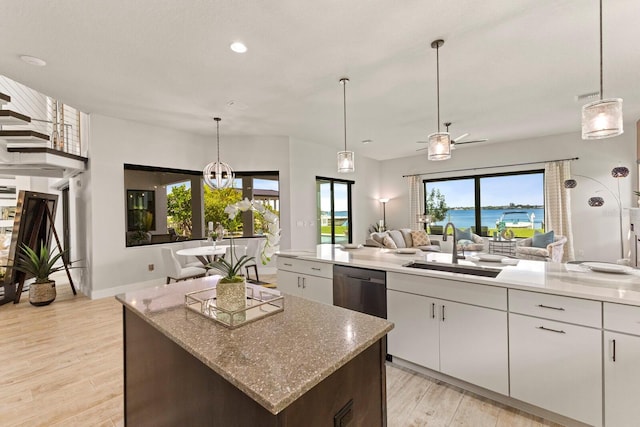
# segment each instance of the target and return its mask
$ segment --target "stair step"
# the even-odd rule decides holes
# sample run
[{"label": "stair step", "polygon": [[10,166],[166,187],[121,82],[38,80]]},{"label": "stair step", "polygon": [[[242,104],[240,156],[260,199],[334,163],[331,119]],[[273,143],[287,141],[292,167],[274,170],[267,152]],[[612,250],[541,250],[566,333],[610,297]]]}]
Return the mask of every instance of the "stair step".
[{"label": "stair step", "polygon": [[31,118],[30,117],[14,111],[10,110],[0,110],[0,125],[20,125],[27,124],[31,122]]},{"label": "stair step", "polygon": [[4,130],[0,132],[0,139],[4,139],[6,142],[12,143],[33,144],[37,144],[37,146],[44,146],[40,143],[46,143],[47,147],[49,144],[49,136],[32,130]]},{"label": "stair step", "polygon": [[4,105],[12,101],[10,96],[0,92],[0,105]]}]

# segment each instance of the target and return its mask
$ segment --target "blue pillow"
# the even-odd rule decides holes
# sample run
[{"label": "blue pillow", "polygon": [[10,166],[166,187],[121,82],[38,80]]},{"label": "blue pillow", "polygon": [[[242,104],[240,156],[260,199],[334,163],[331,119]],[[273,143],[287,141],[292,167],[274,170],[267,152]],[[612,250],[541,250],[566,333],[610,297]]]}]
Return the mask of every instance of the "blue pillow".
[{"label": "blue pillow", "polygon": [[456,233],[456,237],[457,241],[464,240],[473,240],[472,238],[472,234],[470,229],[462,230],[457,228],[455,229]]},{"label": "blue pillow", "polygon": [[546,248],[550,244],[554,242],[554,231],[550,231],[544,234],[536,232],[532,238],[532,247],[542,248]]}]

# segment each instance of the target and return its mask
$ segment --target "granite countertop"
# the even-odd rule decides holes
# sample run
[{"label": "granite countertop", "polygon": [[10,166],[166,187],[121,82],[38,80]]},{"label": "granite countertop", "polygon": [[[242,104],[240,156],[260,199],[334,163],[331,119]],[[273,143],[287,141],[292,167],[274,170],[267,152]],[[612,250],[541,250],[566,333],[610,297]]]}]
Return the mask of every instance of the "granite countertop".
[{"label": "granite countertop", "polygon": [[184,295],[189,292],[215,286],[219,276],[210,276],[205,278],[171,284],[118,295],[117,299],[153,326],[272,413],[277,414],[305,393],[393,329],[393,324],[383,319],[285,294],[285,311],[231,330],[184,307]]},{"label": "granite countertop", "polygon": [[465,274],[416,269],[402,266],[412,261],[424,261],[451,264],[451,253],[418,252],[414,254],[400,254],[391,249],[364,247],[356,249],[344,249],[339,245],[323,244],[318,246],[313,250],[301,250],[281,251],[278,256],[291,257],[322,262],[410,274],[418,276],[424,276],[446,278],[486,285],[525,290],[640,306],[640,269],[630,268],[623,274],[596,272],[578,264],[568,264],[526,260],[509,259],[507,262],[514,265],[492,262],[481,262],[469,255],[466,260],[459,260],[460,265],[478,266],[492,268],[499,268],[503,271],[495,278],[474,276]]}]

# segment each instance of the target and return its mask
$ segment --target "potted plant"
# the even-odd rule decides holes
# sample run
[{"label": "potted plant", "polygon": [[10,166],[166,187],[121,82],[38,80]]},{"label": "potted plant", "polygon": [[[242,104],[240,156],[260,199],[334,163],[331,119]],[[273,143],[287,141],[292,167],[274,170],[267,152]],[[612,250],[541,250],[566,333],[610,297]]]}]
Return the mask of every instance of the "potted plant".
[{"label": "potted plant", "polygon": [[[239,258],[236,257],[233,239],[230,239],[229,259],[221,258],[209,264],[208,267],[218,270],[223,275],[219,281],[216,288],[216,303],[218,307],[224,310],[232,312],[240,310],[246,307],[246,290],[245,277],[239,274],[244,266],[255,258],[244,255]],[[244,317],[244,313],[239,313],[239,317]],[[236,321],[245,319],[232,319]]]},{"label": "potted plant", "polygon": [[23,272],[31,275],[35,277],[35,282],[30,285],[29,292],[29,302],[35,306],[42,306],[47,305],[54,301],[56,297],[55,282],[48,277],[53,273],[62,270],[64,265],[54,266],[63,256],[64,252],[60,252],[54,255],[42,241],[39,250],[35,251],[25,244],[23,244],[14,267],[17,271]]}]

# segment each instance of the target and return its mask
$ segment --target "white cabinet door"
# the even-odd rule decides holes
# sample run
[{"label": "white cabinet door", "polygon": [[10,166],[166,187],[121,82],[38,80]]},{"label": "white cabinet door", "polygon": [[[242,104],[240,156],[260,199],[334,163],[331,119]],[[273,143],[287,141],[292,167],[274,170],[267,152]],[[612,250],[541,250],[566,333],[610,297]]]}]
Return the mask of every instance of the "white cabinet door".
[{"label": "white cabinet door", "polygon": [[330,305],[333,305],[333,281],[334,280],[320,277],[301,275],[302,292],[302,296],[312,300]]},{"label": "white cabinet door", "polygon": [[509,340],[511,396],[521,400],[594,426],[602,426],[602,330],[514,314],[509,314]]},{"label": "white cabinet door", "polygon": [[618,427],[637,426],[640,419],[640,405],[638,405],[638,395],[640,380],[640,337],[610,332],[605,332],[604,347],[605,391],[605,425]]},{"label": "white cabinet door", "polygon": [[292,294],[298,296],[302,296],[301,278],[299,274],[287,271],[282,270],[278,270],[277,275],[277,289],[282,292]]},{"label": "white cabinet door", "polygon": [[435,370],[439,370],[439,322],[436,312],[436,300],[422,296],[391,290],[387,290],[387,319],[395,324],[394,328],[388,335],[388,353],[392,355],[419,365]]},{"label": "white cabinet door", "polygon": [[440,331],[440,371],[446,374],[508,396],[508,346],[507,313],[502,311],[446,301],[439,301]]}]

